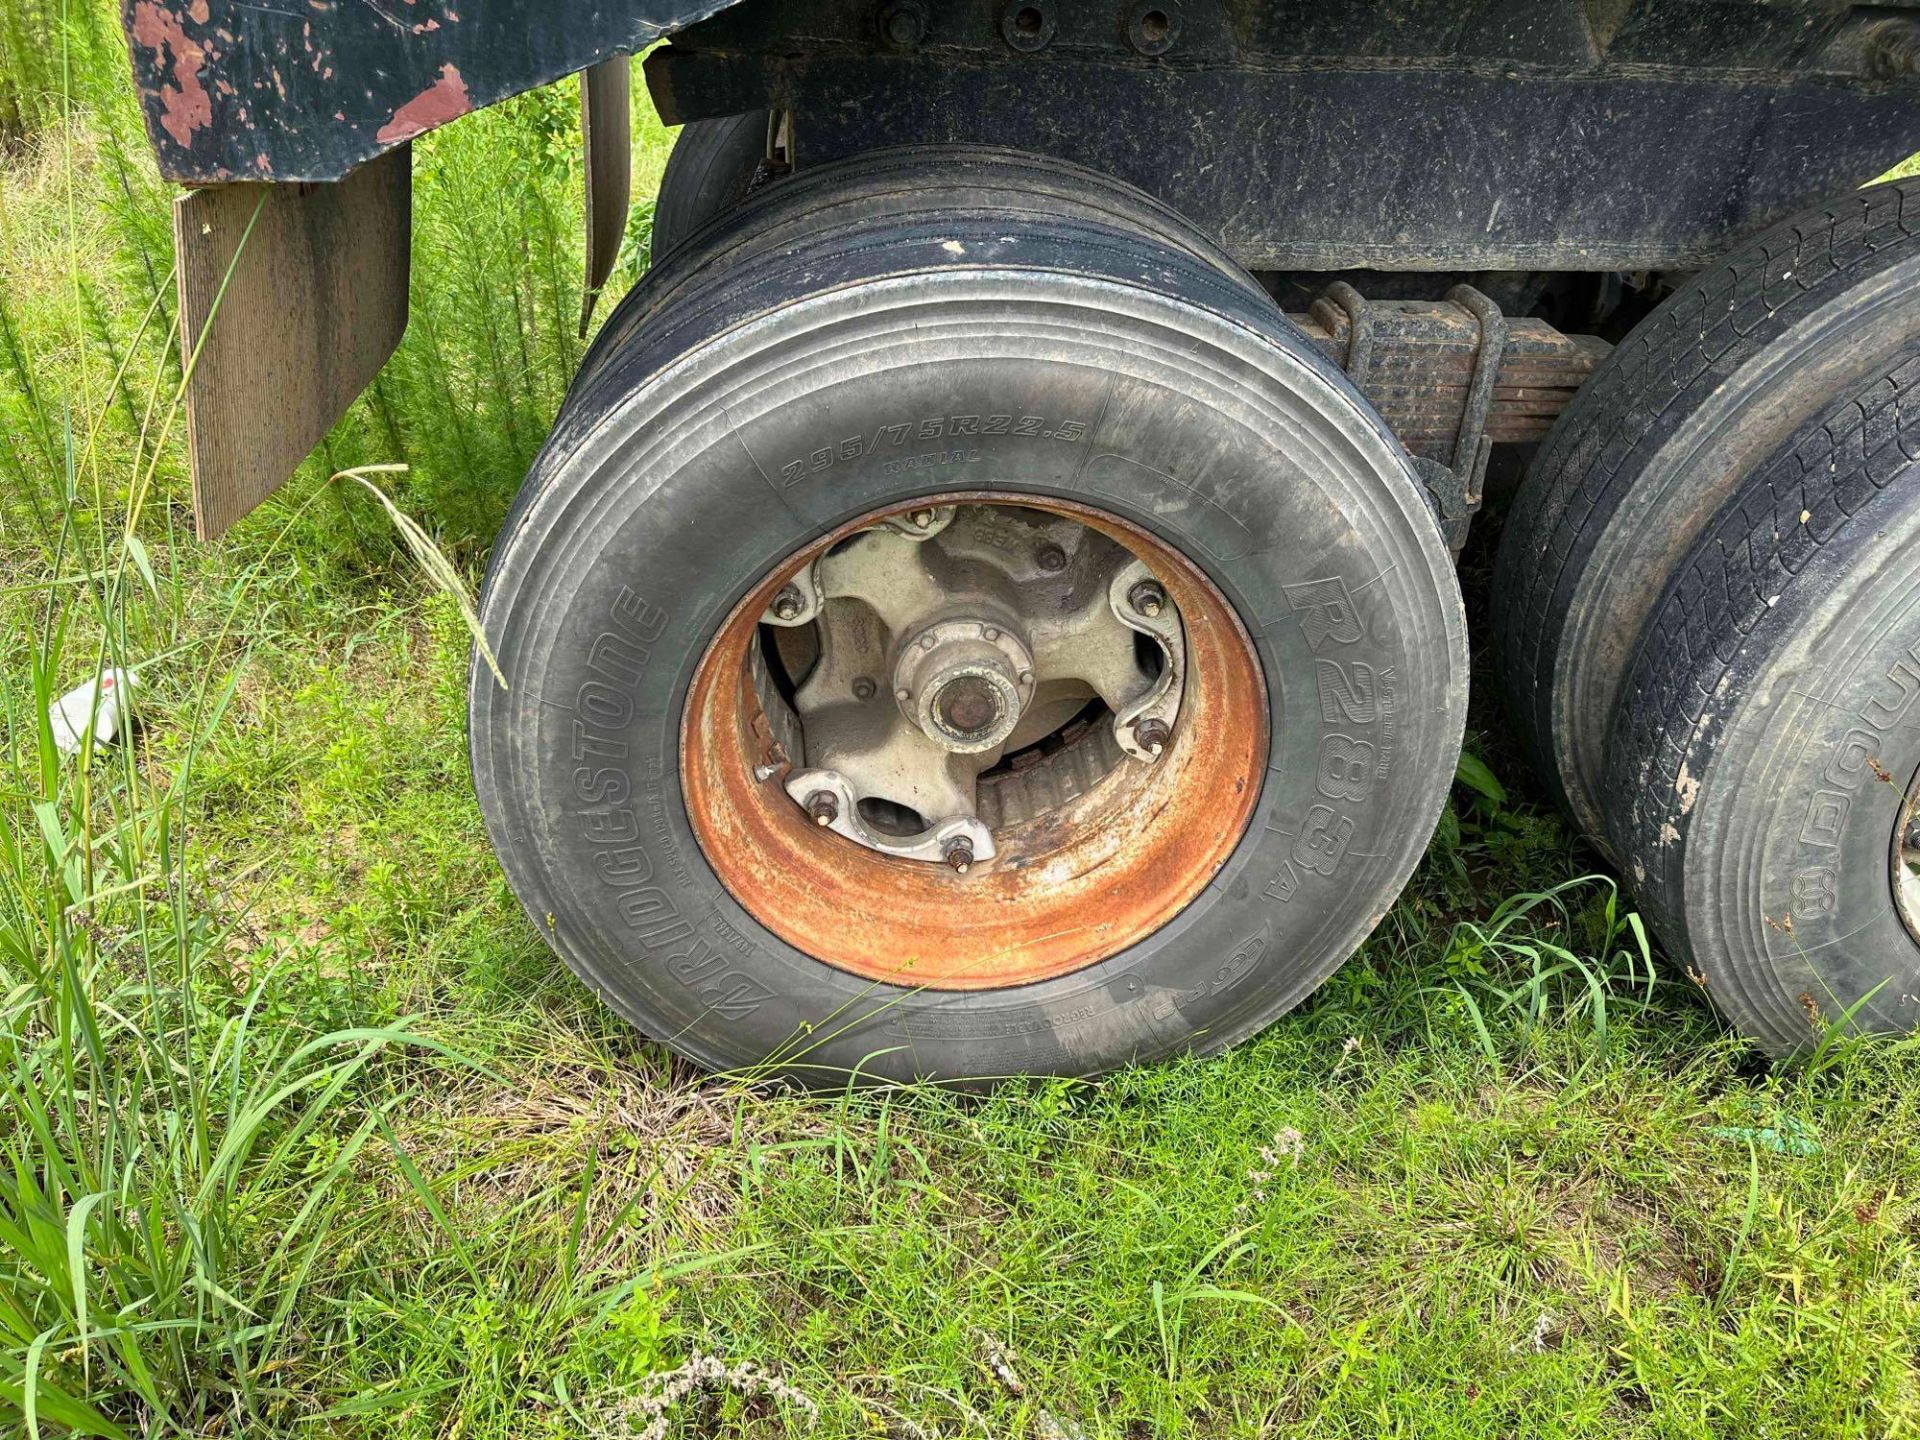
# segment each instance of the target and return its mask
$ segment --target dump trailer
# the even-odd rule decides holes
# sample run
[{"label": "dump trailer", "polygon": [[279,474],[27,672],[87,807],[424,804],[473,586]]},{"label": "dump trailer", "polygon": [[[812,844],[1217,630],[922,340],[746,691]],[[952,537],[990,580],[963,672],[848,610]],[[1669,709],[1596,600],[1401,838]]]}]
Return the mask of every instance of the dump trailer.
[{"label": "dump trailer", "polygon": [[1074,1073],[1230,1046],[1297,1004],[1358,948],[1409,880],[1454,780],[1466,714],[1469,638],[1456,569],[1493,466],[1519,472],[1493,578],[1488,651],[1523,745],[1559,804],[1623,875],[1668,952],[1726,1018],[1772,1054],[1807,1048],[1838,1027],[1904,1032],[1920,1014],[1920,182],[1875,182],[1920,148],[1920,6],[1811,0],[594,0],[128,0],[124,21],[153,148],[172,181],[196,523],[211,537],[280,485],[382,365],[406,327],[410,141],[477,108],[578,74],[584,149],[587,319],[626,227],[632,85],[679,131],[655,213],[651,270],[610,308],[498,538],[485,581],[469,712],[473,776],[493,846],[530,919],[564,961],[633,1023],[703,1063],[816,1082]]}]

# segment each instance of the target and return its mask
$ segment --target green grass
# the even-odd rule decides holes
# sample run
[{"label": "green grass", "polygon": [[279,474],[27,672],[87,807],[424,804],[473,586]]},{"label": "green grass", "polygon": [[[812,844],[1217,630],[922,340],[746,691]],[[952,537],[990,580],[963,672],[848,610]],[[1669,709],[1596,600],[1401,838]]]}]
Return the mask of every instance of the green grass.
[{"label": "green grass", "polygon": [[[523,98],[418,144],[414,319],[400,354],[289,488],[215,547],[187,540],[178,427],[155,448],[174,385],[165,201],[136,132],[110,16],[84,8],[46,44],[0,51],[17,122],[0,185],[0,1349],[0,1433],[549,1437],[639,1434],[656,1378],[700,1355],[773,1369],[808,1399],[701,1392],[671,1411],[672,1434],[1235,1436],[1899,1435],[1914,1428],[1920,1285],[1920,1048],[1912,1042],[1843,1045],[1811,1067],[1767,1069],[1649,956],[1607,882],[1533,796],[1485,700],[1472,746],[1501,785],[1459,789],[1418,877],[1366,949],[1300,1012],[1225,1057],[966,1099],[920,1089],[804,1098],[702,1077],[612,1019],[550,956],[511,898],[484,842],[463,756],[466,632],[456,605],[421,577],[374,499],[326,476],[354,465],[406,462],[392,490],[470,581],[577,358],[578,190],[569,87]],[[79,763],[53,754],[44,703],[104,663],[142,668],[139,730]],[[650,193],[667,137],[647,128],[641,170]],[[1488,534],[1469,553],[1469,590],[1484,592]]]}]

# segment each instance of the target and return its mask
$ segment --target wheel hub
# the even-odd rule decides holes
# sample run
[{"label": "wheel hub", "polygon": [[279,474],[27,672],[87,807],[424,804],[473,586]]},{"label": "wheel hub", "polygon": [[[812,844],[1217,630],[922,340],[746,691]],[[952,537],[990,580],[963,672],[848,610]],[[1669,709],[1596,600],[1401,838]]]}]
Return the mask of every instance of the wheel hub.
[{"label": "wheel hub", "polygon": [[1008,624],[970,617],[936,622],[901,646],[894,667],[895,694],[905,714],[936,746],[958,755],[998,749],[1012,734],[1035,687],[1034,663],[1029,646]]},{"label": "wheel hub", "polygon": [[[1170,740],[1182,696],[1186,646],[1177,608],[1145,565],[1123,546],[1084,524],[1022,505],[922,507],[882,519],[829,547],[785,581],[762,616],[790,690],[797,767],[785,788],[825,828],[883,854],[953,867],[956,841],[970,848],[968,868],[998,853],[981,795],[1008,756],[1032,750],[1090,711],[1114,734],[1103,761],[1154,763]],[[824,819],[814,801],[831,795],[835,811]],[[777,710],[788,697],[769,692],[762,703]],[[879,693],[876,676],[885,676],[892,700]]]}]

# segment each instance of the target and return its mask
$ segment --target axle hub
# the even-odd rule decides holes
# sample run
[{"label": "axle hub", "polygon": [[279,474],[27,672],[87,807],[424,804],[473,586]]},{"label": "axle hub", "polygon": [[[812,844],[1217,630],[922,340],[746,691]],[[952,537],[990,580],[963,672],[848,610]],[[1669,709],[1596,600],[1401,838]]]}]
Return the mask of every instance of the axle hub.
[{"label": "axle hub", "polygon": [[779,717],[795,767],[784,781],[789,794],[821,826],[883,854],[947,865],[963,874],[997,854],[993,827],[1069,802],[1121,765],[1156,765],[1169,744],[1184,692],[1187,647],[1178,607],[1152,569],[1110,537],[1064,517],[1021,506],[976,503],[899,511],[834,544],[787,577],[762,616],[763,636],[791,690],[781,695],[769,668],[762,706]]},{"label": "axle hub", "polygon": [[1026,644],[1007,627],[972,618],[937,621],[902,646],[894,667],[895,690],[905,715],[937,746],[956,755],[984,752],[1000,747],[1013,732],[1034,690],[1033,658]]}]

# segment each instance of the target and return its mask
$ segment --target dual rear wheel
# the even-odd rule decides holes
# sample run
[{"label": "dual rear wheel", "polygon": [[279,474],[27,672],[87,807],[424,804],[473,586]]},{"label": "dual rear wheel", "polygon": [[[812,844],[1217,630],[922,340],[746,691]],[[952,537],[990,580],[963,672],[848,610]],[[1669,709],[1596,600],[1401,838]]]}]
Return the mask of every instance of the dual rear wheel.
[{"label": "dual rear wheel", "polygon": [[1356,948],[1402,888],[1434,827],[1457,756],[1467,690],[1464,621],[1449,558],[1404,451],[1365,402],[1216,247],[1143,195],[1073,167],[994,151],[889,153],[802,173],[679,243],[607,323],[494,551],[481,617],[509,684],[474,674],[471,739],[482,810],[515,891],[567,963],[644,1030],[717,1068],[764,1067],[812,1081],[1082,1072],[1233,1043],[1298,1002]]},{"label": "dual rear wheel", "polygon": [[1920,922],[1912,863],[1920,852],[1920,506],[1920,180],[1872,187],[1772,229],[1684,286],[1609,357],[1549,437],[1508,522],[1495,588],[1498,658],[1511,714],[1568,811],[1629,878],[1667,947],[1733,1023],[1777,1055],[1812,1047],[1836,1029],[1908,1031],[1920,1020]]}]

